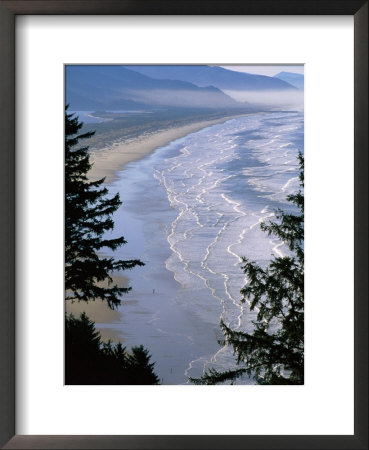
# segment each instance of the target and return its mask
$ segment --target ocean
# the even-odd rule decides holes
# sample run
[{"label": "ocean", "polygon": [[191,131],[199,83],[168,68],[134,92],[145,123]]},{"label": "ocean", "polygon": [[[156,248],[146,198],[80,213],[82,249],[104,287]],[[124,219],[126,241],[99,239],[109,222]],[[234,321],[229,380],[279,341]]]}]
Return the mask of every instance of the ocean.
[{"label": "ocean", "polygon": [[[155,366],[155,370],[163,384],[188,384],[188,376],[197,377],[210,367],[222,370],[235,368],[235,359],[230,349],[219,344],[222,334],[219,324],[221,320],[234,329],[251,331],[257,311],[250,311],[248,302],[242,303],[240,291],[247,281],[241,269],[241,256],[266,266],[273,255],[286,255],[289,251],[281,242],[261,231],[260,223],[272,217],[277,207],[292,212],[294,208],[285,198],[299,188],[297,154],[304,151],[304,119],[301,111],[278,111],[247,115],[203,129],[155,150],[152,154],[140,160],[127,164],[109,188],[111,194],[119,192],[123,204],[114,215],[115,229],[108,237],[124,236],[128,243],[110,255],[123,259],[140,258],[146,265],[123,273],[129,280],[132,290],[122,298],[120,309],[121,321],[113,323],[96,323],[97,328],[111,328],[118,332],[125,346],[142,345],[148,348]],[[239,382],[245,384],[255,384],[253,380],[246,377]]]}]

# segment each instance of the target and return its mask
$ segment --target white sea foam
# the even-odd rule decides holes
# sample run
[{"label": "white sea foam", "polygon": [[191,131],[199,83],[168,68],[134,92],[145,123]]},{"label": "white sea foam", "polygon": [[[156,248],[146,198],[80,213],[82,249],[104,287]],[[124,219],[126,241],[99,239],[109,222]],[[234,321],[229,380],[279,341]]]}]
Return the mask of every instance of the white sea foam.
[{"label": "white sea foam", "polygon": [[[152,199],[157,195],[156,201],[167,202],[168,208],[157,211],[152,216],[149,201],[145,205],[146,216],[139,208],[142,191],[128,193],[132,206],[127,221],[140,217],[150,229],[150,236],[143,232],[140,237],[146,240],[144,256],[153,264],[145,266],[145,278],[138,279],[135,270],[132,281],[133,287],[137,282],[143,289],[146,283],[159,283],[159,268],[175,281],[157,289],[161,291],[160,304],[156,303],[155,320],[150,326],[160,327],[160,331],[146,328],[148,321],[136,326],[136,343],[142,343],[141,334],[156,335],[162,344],[155,346],[156,341],[144,340],[163,374],[164,382],[186,383],[186,376],[198,376],[208,368],[226,369],[234,366],[235,360],[229,347],[217,347],[216,339],[222,337],[219,325],[220,319],[235,329],[251,331],[258,311],[250,311],[249,302],[242,303],[240,291],[247,281],[241,269],[243,256],[262,265],[267,265],[272,255],[281,256],[287,252],[285,245],[261,230],[260,223],[273,217],[275,208],[291,208],[285,197],[298,189],[298,173],[297,152],[303,150],[303,115],[297,111],[259,114],[242,117],[201,130],[171,144],[146,160],[135,163],[124,171],[124,181],[116,183],[118,191],[138,174],[145,174],[145,193]],[[174,340],[184,351],[170,361],[168,354]],[[166,312],[165,302],[169,302],[171,315]],[[184,325],[183,313],[188,321]],[[245,383],[253,383],[246,378]]]},{"label": "white sea foam", "polygon": [[[302,149],[302,115],[294,113],[275,113],[240,118],[203,130],[188,137],[178,156],[166,160],[160,169],[160,182],[166,187],[170,204],[178,213],[168,237],[173,254],[166,262],[167,269],[173,272],[176,280],[180,282],[183,289],[195,288],[199,297],[203,300],[208,296],[222,305],[221,318],[231,326],[240,329],[249,329],[254,315],[250,313],[248,305],[240,302],[240,291],[246,280],[240,268],[241,257],[245,256],[262,264],[267,261],[272,253],[283,256],[283,243],[273,240],[260,230],[259,224],[273,214],[270,210],[270,203],[285,203],[286,195],[294,191],[298,185],[297,152]],[[216,364],[220,354],[224,356],[224,349],[211,357],[211,363]],[[238,186],[240,181],[248,186],[243,195]],[[192,361],[185,372],[191,375]],[[191,306],[193,300],[189,296],[186,300]],[[210,362],[202,357],[196,361],[206,361],[205,365]],[[193,304],[195,314],[199,302]]]}]

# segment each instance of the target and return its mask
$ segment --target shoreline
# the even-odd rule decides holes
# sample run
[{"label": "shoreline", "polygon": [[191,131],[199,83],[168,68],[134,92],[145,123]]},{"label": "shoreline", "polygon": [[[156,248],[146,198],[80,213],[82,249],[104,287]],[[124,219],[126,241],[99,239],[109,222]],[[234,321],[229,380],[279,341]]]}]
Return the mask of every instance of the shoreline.
[{"label": "shoreline", "polygon": [[[65,312],[67,315],[72,314],[76,317],[79,317],[81,313],[85,312],[89,319],[95,323],[96,330],[100,333],[102,342],[110,340],[114,343],[124,343],[124,336],[121,331],[120,326],[122,319],[122,312],[118,309],[110,309],[107,304],[107,302],[100,299],[86,301],[70,300],[65,302]],[[116,273],[112,275],[114,283],[121,287],[131,287],[130,279],[127,275],[120,273]],[[123,296],[121,300],[121,305],[127,304],[127,300]],[[107,282],[103,282],[102,285],[107,287]]]},{"label": "shoreline", "polygon": [[117,172],[123,168],[127,163],[141,159],[148,155],[156,149],[160,147],[164,146],[173,141],[189,134],[200,130],[209,126],[225,122],[232,119],[244,116],[249,114],[238,114],[240,115],[229,116],[217,119],[207,120],[196,122],[186,125],[164,129],[145,135],[138,135],[126,141],[123,141],[112,146],[97,150],[91,149],[90,154],[90,160],[93,165],[89,174],[89,180],[94,181],[105,177],[105,183],[110,183],[117,178]]}]

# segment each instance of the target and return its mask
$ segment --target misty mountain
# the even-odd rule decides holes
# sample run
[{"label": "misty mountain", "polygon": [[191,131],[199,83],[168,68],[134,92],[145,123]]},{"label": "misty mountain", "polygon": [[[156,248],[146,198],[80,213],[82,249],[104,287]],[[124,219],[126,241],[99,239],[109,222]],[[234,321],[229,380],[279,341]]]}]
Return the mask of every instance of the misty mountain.
[{"label": "misty mountain", "polygon": [[157,107],[174,107],[231,108],[244,107],[245,103],[239,103],[215,87],[200,87],[182,80],[168,80],[154,79],[124,66],[114,65],[68,65],[65,70],[66,88],[66,101],[71,110],[108,110],[137,109]]},{"label": "misty mountain", "polygon": [[277,78],[289,83],[290,84],[301,90],[305,89],[304,88],[304,75],[302,74],[295,73],[282,71],[274,76],[274,78]]},{"label": "misty mountain", "polygon": [[133,65],[125,67],[155,79],[181,80],[189,82],[201,87],[212,86],[223,90],[240,91],[268,91],[295,90],[296,88],[283,80],[273,77],[252,74],[234,71],[215,66],[199,65]]}]

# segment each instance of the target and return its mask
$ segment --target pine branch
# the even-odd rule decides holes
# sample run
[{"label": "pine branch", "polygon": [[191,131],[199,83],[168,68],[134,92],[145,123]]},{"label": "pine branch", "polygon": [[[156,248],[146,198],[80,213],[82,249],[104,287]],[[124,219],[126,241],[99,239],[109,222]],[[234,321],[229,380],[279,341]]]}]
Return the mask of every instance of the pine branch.
[{"label": "pine branch", "polygon": [[[88,146],[79,146],[80,142],[93,136],[94,132],[78,134],[83,124],[73,115],[66,112],[65,121],[65,210],[66,214],[65,229],[65,288],[68,293],[66,297],[87,302],[99,298],[106,301],[109,307],[113,309],[120,304],[121,295],[128,292],[131,288],[121,287],[112,283],[111,273],[131,269],[136,266],[141,266],[145,264],[138,259],[126,260],[116,260],[112,258],[103,258],[97,253],[103,248],[114,250],[127,243],[123,236],[117,238],[107,239],[105,233],[114,228],[113,214],[120,207],[121,203],[119,193],[108,199],[108,190],[103,184],[104,178],[90,182],[87,175],[92,166],[89,159]],[[96,283],[105,282],[108,287],[100,287]]]}]

